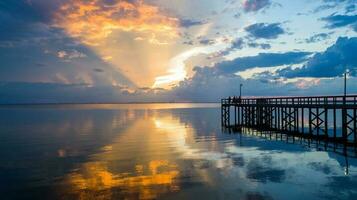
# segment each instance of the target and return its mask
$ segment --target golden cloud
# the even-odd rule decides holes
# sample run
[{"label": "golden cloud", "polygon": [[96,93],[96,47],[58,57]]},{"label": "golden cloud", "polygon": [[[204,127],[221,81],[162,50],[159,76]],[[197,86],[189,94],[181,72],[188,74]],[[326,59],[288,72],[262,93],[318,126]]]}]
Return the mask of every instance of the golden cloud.
[{"label": "golden cloud", "polygon": [[114,31],[117,30],[124,31],[147,32],[151,34],[164,34],[165,36],[176,37],[177,35],[178,19],[166,16],[160,13],[159,7],[145,4],[143,0],[131,1],[119,0],[113,4],[108,5],[102,0],[94,0],[90,1],[78,0],[70,0],[63,4],[55,14],[54,22],[54,26],[62,28],[71,36],[79,39],[85,44],[94,46],[98,45]]},{"label": "golden cloud", "polygon": [[54,14],[53,25],[62,29],[72,38],[88,46],[99,57],[108,64],[112,66],[119,71],[136,85],[141,86],[151,86],[158,75],[163,74],[167,71],[169,60],[179,51],[177,47],[172,45],[179,39],[179,20],[164,13],[159,7],[144,2],[144,0],[111,0],[109,4],[108,0],[68,0],[62,4]]}]

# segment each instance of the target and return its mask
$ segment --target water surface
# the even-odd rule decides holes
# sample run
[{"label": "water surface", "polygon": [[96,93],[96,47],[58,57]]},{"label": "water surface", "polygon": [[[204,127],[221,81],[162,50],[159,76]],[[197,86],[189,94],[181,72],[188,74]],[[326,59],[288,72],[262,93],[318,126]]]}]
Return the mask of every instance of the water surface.
[{"label": "water surface", "polygon": [[138,104],[106,105],[95,105],[0,106],[0,185],[1,199],[283,199],[357,199],[357,160],[336,153],[289,142],[272,140],[260,137],[243,134],[228,134],[222,131],[220,124],[220,110],[218,104]]}]

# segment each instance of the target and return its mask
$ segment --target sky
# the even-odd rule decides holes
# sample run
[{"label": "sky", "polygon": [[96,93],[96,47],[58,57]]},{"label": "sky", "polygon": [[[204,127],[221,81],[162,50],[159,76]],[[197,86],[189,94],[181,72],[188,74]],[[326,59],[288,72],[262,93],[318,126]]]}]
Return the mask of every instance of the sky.
[{"label": "sky", "polygon": [[357,93],[357,0],[185,0],[0,0],[0,103],[50,103],[89,102],[217,102],[222,97],[239,95],[239,85],[243,83],[243,96],[269,96],[338,95],[343,93],[343,74],[348,71],[348,94]]}]

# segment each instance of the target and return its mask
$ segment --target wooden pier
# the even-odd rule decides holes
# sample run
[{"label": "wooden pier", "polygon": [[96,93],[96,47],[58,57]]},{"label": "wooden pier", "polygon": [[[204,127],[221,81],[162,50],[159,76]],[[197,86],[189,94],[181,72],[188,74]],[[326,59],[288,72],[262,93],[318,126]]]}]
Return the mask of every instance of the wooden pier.
[{"label": "wooden pier", "polygon": [[231,97],[221,100],[221,118],[223,127],[237,130],[241,127],[252,128],[263,131],[274,131],[282,132],[288,135],[310,138],[356,146],[357,146],[357,95],[349,95],[345,96],[317,96],[295,97],[252,98],[247,98]]}]

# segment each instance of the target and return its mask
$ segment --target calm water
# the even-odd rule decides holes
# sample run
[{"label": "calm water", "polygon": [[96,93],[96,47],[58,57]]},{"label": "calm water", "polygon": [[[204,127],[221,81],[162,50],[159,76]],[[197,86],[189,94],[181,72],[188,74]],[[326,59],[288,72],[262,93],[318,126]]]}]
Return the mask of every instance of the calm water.
[{"label": "calm water", "polygon": [[136,105],[86,105],[28,106],[0,107],[0,199],[217,199],[357,199],[357,159],[347,158],[332,152],[327,152],[297,144],[291,144],[281,141],[268,140],[255,136],[222,133],[220,125],[220,112],[219,105],[211,104],[140,104]]}]

